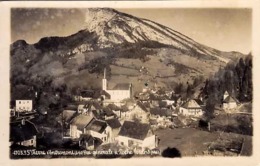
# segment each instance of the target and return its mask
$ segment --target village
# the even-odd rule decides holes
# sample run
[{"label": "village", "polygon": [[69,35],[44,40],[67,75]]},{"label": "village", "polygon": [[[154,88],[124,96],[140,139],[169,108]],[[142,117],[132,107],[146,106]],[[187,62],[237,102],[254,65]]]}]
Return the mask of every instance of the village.
[{"label": "village", "polygon": [[[131,83],[118,84],[110,89],[106,77],[106,70],[104,70],[104,75],[102,81],[102,89],[98,93],[93,90],[84,90],[73,96],[73,100],[65,105],[61,113],[55,119],[60,125],[60,130],[53,130],[50,128],[45,128],[33,122],[33,120],[39,113],[42,116],[47,116],[47,112],[40,112],[33,108],[33,99],[23,100],[17,99],[14,108],[11,108],[10,135],[10,145],[11,149],[22,149],[26,148],[43,149],[51,148],[65,150],[72,149],[92,151],[97,150],[113,150],[111,151],[126,150],[131,151],[135,154],[139,154],[148,150],[158,150],[162,154],[172,150],[169,148],[176,148],[166,142],[179,142],[182,138],[184,142],[192,138],[183,138],[176,136],[184,131],[192,133],[196,131],[200,135],[206,134],[213,129],[213,125],[209,124],[203,124],[205,116],[206,106],[203,98],[190,98],[184,99],[173,91],[162,90],[160,87],[154,88],[144,87],[143,91],[134,95],[132,92],[134,88]],[[182,156],[211,155],[241,155],[245,141],[245,137],[237,136],[242,139],[237,142],[228,141],[229,147],[222,147],[222,152],[218,149],[220,145],[212,145],[212,142],[216,142],[228,137],[226,132],[214,132],[215,136],[210,135],[213,140],[209,144],[203,143],[204,148],[200,150],[195,147],[196,151],[192,152],[187,152],[191,146],[191,141],[189,147],[185,147],[186,151],[179,150]],[[222,104],[215,109],[214,114],[216,116],[239,114],[251,114],[241,111],[242,104],[233,96],[229,92],[225,91]],[[48,141],[53,143],[48,146]],[[214,146],[218,147],[212,150]]]}]

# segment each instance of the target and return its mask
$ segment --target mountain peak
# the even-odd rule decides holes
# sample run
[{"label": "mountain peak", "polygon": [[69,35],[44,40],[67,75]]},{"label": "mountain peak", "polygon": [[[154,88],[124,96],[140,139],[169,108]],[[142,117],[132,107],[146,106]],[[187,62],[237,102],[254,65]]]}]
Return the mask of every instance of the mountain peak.
[{"label": "mountain peak", "polygon": [[104,24],[114,17],[117,13],[117,11],[113,9],[109,8],[88,8],[86,11],[85,19],[86,29],[91,32],[95,30],[98,26],[102,26],[102,24]]}]

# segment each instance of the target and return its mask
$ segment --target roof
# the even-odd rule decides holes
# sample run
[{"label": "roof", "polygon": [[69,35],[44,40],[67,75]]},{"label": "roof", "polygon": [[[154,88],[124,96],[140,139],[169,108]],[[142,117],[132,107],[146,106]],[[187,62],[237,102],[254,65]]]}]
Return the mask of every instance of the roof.
[{"label": "roof", "polygon": [[129,90],[129,88],[130,84],[128,83],[118,83],[120,84],[116,84],[112,89],[113,90]]},{"label": "roof", "polygon": [[236,103],[237,102],[236,99],[235,100],[232,96],[228,96],[224,99],[224,103],[234,103],[235,102]]},{"label": "roof", "polygon": [[169,98],[165,95],[160,95],[150,94],[150,100],[155,100],[159,101],[168,99]]},{"label": "roof", "polygon": [[80,94],[82,97],[91,98],[93,98],[95,94],[95,91],[93,90],[83,90],[85,91],[81,91]]},{"label": "roof", "polygon": [[64,106],[64,110],[77,110],[78,108],[78,106],[74,104],[68,104],[65,108]]},{"label": "roof", "polygon": [[188,101],[181,106],[185,108],[191,108],[189,109],[194,108],[201,108],[199,104],[193,99],[192,99]]},{"label": "roof", "polygon": [[126,105],[123,105],[121,108],[121,112],[125,112],[129,111],[129,110]]},{"label": "roof", "polygon": [[115,115],[112,110],[108,108],[104,108],[103,111],[103,115],[108,116],[114,116]]},{"label": "roof", "polygon": [[164,109],[160,108],[156,107],[157,108],[152,108],[150,109],[150,113],[154,115],[165,116],[171,116],[172,115],[172,111],[169,109],[162,108]]},{"label": "roof", "polygon": [[199,99],[194,99],[198,104],[198,105],[202,106],[200,105],[204,105],[204,103]]},{"label": "roof", "polygon": [[112,103],[113,104],[108,104],[110,105],[106,106],[112,110],[115,110],[116,111],[121,109],[116,105]]},{"label": "roof", "polygon": [[149,124],[133,122],[129,121],[125,121],[123,125],[120,130],[119,134],[118,135],[127,137],[136,139],[143,140],[145,139],[148,133],[150,128]]},{"label": "roof", "polygon": [[94,117],[99,119],[101,116],[101,114],[99,110],[93,110],[92,112],[94,116]]},{"label": "roof", "polygon": [[88,115],[80,115],[76,116],[76,117],[72,119],[71,124],[72,125],[76,125],[79,130],[84,130],[85,127],[92,121],[93,117]]},{"label": "roof", "polygon": [[81,134],[79,140],[82,141],[89,143],[88,144],[88,146],[90,146],[94,144],[94,139],[91,135],[87,134]]},{"label": "roof", "polygon": [[107,125],[107,123],[103,121],[98,120],[94,120],[88,125],[87,130],[97,131],[95,132],[101,133],[106,129]]},{"label": "roof", "polygon": [[25,124],[23,125],[22,126],[21,122],[13,123],[10,124],[10,140],[14,142],[19,142],[28,140],[34,138],[32,137],[37,135],[38,131],[33,123],[29,121],[25,121]]},{"label": "roof", "polygon": [[138,101],[137,104],[140,108],[146,112],[148,112],[147,108],[146,107],[142,102]]},{"label": "roof", "polygon": [[82,109],[86,108],[86,105],[82,104],[80,104],[79,106],[78,104],[78,109]]},{"label": "roof", "polygon": [[228,95],[230,94],[226,91],[225,90],[224,95]]},{"label": "roof", "polygon": [[114,118],[115,119],[110,119],[106,120],[107,124],[113,129],[122,127],[121,126],[121,124],[118,119]]},{"label": "roof", "polygon": [[101,90],[100,93],[100,95],[105,95],[105,97],[110,98],[112,96],[104,90]]},{"label": "roof", "polygon": [[99,103],[95,102],[93,102],[92,105],[93,105],[95,109],[100,109],[98,110],[102,109],[102,107]]},{"label": "roof", "polygon": [[73,110],[64,110],[62,113],[62,118],[65,122],[69,122],[73,119],[71,118],[75,118],[73,117],[75,116],[77,112]]}]

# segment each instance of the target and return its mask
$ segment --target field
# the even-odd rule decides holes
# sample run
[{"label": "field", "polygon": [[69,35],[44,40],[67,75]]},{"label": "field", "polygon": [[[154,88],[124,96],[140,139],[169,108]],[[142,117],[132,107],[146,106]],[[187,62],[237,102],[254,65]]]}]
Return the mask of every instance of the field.
[{"label": "field", "polygon": [[[214,152],[209,154],[219,156],[223,155],[232,156],[242,155],[249,156],[252,154],[252,136],[246,136],[238,134],[231,133],[215,132],[211,132],[190,128],[178,128],[176,129],[163,129],[155,131],[155,134],[160,138],[159,144],[159,148],[161,152],[168,148],[175,148],[179,150],[181,156],[197,156],[206,155],[210,152]],[[230,149],[230,151],[225,151],[224,148]]]}]

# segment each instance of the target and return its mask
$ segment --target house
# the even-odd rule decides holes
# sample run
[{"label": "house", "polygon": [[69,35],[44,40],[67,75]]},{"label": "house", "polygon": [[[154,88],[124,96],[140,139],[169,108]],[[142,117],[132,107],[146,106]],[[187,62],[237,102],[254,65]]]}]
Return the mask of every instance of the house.
[{"label": "house", "polygon": [[172,114],[172,110],[166,108],[162,108],[156,107],[155,108],[151,108],[150,111],[151,116],[149,117],[154,118],[163,118],[163,119],[167,118],[171,118]]},{"label": "house", "polygon": [[131,117],[131,112],[126,105],[123,105],[120,110],[120,114],[119,112],[120,115],[119,119],[122,120],[130,119]]},{"label": "house", "polygon": [[128,120],[131,120],[137,119],[141,122],[144,123],[148,123],[149,119],[149,112],[145,105],[141,102],[138,101],[130,112],[130,119],[128,117]]},{"label": "house", "polygon": [[171,105],[175,104],[175,100],[171,99],[166,99],[161,101],[166,102],[167,105]]},{"label": "house", "polygon": [[73,110],[63,110],[63,111],[60,115],[60,117],[62,121],[65,126],[69,126],[71,121],[77,114],[77,112]]},{"label": "house", "polygon": [[153,122],[153,126],[156,127],[167,127],[172,125],[172,124],[171,120],[173,111],[167,108],[161,108],[157,107],[155,108],[151,108],[150,111],[150,119],[155,121],[151,121],[149,122]]},{"label": "house", "polygon": [[79,115],[75,117],[71,120],[70,125],[70,134],[71,138],[76,139],[74,138],[79,138],[81,134],[85,134],[86,133],[86,129],[87,127],[90,123],[90,122],[94,120],[94,117],[89,115]]},{"label": "house", "polygon": [[103,109],[103,117],[105,120],[110,119],[111,119],[115,118],[116,114],[114,114],[114,112],[110,109],[106,107],[106,108]]},{"label": "house", "polygon": [[79,104],[77,110],[78,113],[81,114],[86,114],[88,110],[87,105],[85,104]]},{"label": "house", "polygon": [[108,89],[108,85],[106,77],[106,68],[104,71],[104,78],[102,80],[102,90],[106,92],[110,95],[110,100],[119,101],[121,101],[125,99],[131,98],[132,94],[132,84],[125,83],[117,84],[111,89]]},{"label": "house", "polygon": [[203,113],[201,106],[193,99],[188,100],[187,102],[180,106],[179,110],[179,114],[181,114],[185,116],[200,117],[204,114]]},{"label": "house", "polygon": [[91,135],[96,138],[98,138],[104,142],[102,143],[109,143],[111,140],[111,136],[112,130],[110,126],[109,127],[105,121],[98,120],[94,120],[92,121],[91,122],[86,129],[87,133]]},{"label": "house", "polygon": [[227,96],[223,101],[223,109],[226,110],[230,110],[236,108],[238,105],[238,103],[236,99],[231,96]]},{"label": "house", "polygon": [[117,137],[121,127],[121,124],[117,118],[113,118],[115,119],[110,119],[106,120],[107,125],[111,128],[112,132],[111,133],[111,137],[110,135],[111,140],[108,141],[110,142],[114,142],[116,137]]},{"label": "house", "polygon": [[126,146],[131,149],[136,150],[145,150],[146,148],[151,149],[157,147],[157,139],[155,135],[153,133],[150,128],[150,125],[145,123],[138,123],[129,121],[125,121],[122,126],[116,139],[121,146]]},{"label": "house", "polygon": [[170,97],[172,98],[170,99],[174,101],[174,105],[177,106],[179,106],[183,103],[181,95],[174,94]]},{"label": "house", "polygon": [[32,100],[16,100],[16,112],[30,112],[34,109],[33,108]]},{"label": "house", "polygon": [[225,92],[223,96],[223,109],[226,110],[230,110],[236,108],[238,105],[238,101],[233,97],[226,91]]},{"label": "house", "polygon": [[107,108],[109,108],[119,119],[121,116],[121,108],[116,105],[112,103],[108,105],[107,104]]},{"label": "house", "polygon": [[69,136],[70,134],[70,123],[73,118],[77,116],[77,111],[73,110],[63,110],[61,114],[57,117],[57,121],[62,125],[63,129],[63,136]]},{"label": "house", "polygon": [[13,123],[10,124],[10,141],[11,145],[19,145],[29,147],[36,147],[37,143],[36,140],[38,132],[38,131],[34,124],[31,122],[23,119],[21,122],[17,122]]},{"label": "house", "polygon": [[95,138],[88,134],[81,134],[79,140],[79,147],[83,149],[90,150],[94,150],[95,148]]}]

